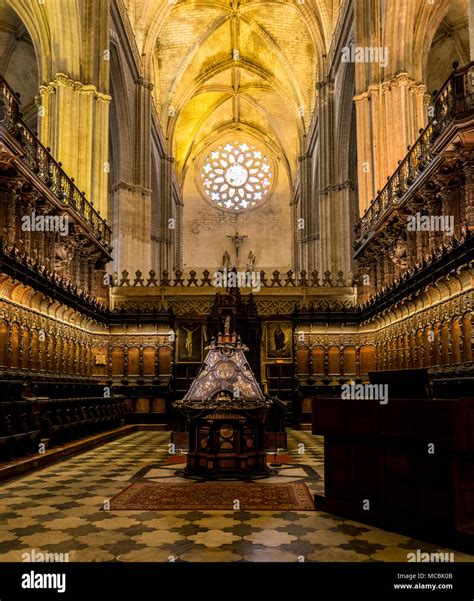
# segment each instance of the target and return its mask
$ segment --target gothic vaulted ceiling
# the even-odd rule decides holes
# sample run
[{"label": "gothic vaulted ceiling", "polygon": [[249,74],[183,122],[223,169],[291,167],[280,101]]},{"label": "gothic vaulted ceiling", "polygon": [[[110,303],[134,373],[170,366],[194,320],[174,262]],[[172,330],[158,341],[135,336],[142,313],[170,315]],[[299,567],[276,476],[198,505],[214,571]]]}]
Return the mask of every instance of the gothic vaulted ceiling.
[{"label": "gothic vaulted ceiling", "polygon": [[149,76],[154,85],[154,97],[164,131],[176,160],[177,174],[184,174],[189,162],[202,150],[230,131],[240,130],[267,144],[285,162],[290,173],[294,172],[313,113],[316,99],[316,83],[322,72],[322,62],[332,30],[333,18],[333,0],[296,0],[292,1],[242,0],[135,0],[128,5],[129,14],[145,59]]}]

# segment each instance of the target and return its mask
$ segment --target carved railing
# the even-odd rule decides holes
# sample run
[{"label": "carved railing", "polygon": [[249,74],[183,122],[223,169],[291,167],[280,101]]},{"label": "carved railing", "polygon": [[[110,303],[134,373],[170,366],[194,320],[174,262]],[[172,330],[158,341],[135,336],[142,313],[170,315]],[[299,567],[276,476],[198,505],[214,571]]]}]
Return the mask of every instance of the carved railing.
[{"label": "carved railing", "polygon": [[[93,317],[101,319],[105,313],[107,306],[94,295],[83,290],[70,278],[65,278],[53,270],[49,269],[27,254],[14,247],[10,249],[4,246],[4,242],[0,239],[0,256],[2,263],[2,273],[6,273],[30,286],[40,289],[43,293],[78,307],[80,311],[88,313],[90,309],[100,311],[99,315]],[[23,267],[20,273],[19,266]]]},{"label": "carved railing", "polygon": [[18,158],[53,192],[55,196],[65,208],[72,209],[72,213],[85,221],[97,239],[106,246],[110,248],[111,232],[109,227],[85,196],[76,186],[73,179],[66,174],[59,163],[53,158],[48,149],[44,147],[33,132],[26,126],[21,117],[18,98],[3,78],[0,75],[0,128],[5,128],[16,140],[21,147],[23,152]]},{"label": "carved railing", "polygon": [[464,265],[469,265],[474,257],[474,236],[468,228],[463,228],[459,237],[453,236],[445,243],[429,253],[422,261],[415,263],[388,284],[382,286],[366,300],[358,304],[361,311],[367,317],[392,306],[398,298],[402,299],[430,284],[438,278],[443,277],[451,271],[460,269]]},{"label": "carved railing", "polygon": [[432,162],[436,155],[432,150],[441,135],[455,119],[464,115],[474,110],[474,63],[472,62],[465,67],[453,72],[434,99],[432,106],[433,110],[433,116],[403,160],[399,162],[399,166],[364,214],[356,226],[354,248],[357,252],[376,225],[387,215],[392,208],[399,205],[407,192]]},{"label": "carved railing", "polygon": [[[225,287],[214,284],[214,274],[219,272],[212,272],[205,270],[198,276],[197,272],[192,270],[187,274],[180,270],[176,270],[171,274],[167,271],[163,271],[160,278],[154,270],[150,270],[148,279],[141,271],[135,271],[135,277],[131,277],[128,271],[124,270],[120,276],[115,272],[109,276],[109,286],[114,287],[207,287],[220,288]],[[333,278],[331,271],[325,271],[321,277],[318,271],[313,271],[309,274],[305,271],[296,272],[291,269],[282,275],[276,270],[271,273],[271,277],[266,277],[265,271],[249,272],[258,275],[258,283],[261,288],[284,287],[353,287],[356,283],[352,274],[345,275],[343,271],[338,271]],[[243,284],[243,288],[252,286]]]}]

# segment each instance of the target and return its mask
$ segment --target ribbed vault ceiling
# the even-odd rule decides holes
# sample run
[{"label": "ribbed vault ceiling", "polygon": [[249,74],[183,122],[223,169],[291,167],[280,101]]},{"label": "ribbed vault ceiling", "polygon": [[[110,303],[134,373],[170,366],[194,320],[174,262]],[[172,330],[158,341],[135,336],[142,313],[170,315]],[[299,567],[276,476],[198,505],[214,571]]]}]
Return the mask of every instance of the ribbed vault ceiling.
[{"label": "ribbed vault ceiling", "polygon": [[132,16],[145,57],[149,56],[148,66],[162,125],[175,158],[178,175],[182,175],[195,155],[230,131],[242,131],[271,147],[285,163],[290,172],[294,172],[304,137],[312,118],[316,97],[316,83],[321,71],[322,58],[330,35],[333,11],[332,0],[311,1],[219,0],[196,0],[178,2],[134,3]]}]

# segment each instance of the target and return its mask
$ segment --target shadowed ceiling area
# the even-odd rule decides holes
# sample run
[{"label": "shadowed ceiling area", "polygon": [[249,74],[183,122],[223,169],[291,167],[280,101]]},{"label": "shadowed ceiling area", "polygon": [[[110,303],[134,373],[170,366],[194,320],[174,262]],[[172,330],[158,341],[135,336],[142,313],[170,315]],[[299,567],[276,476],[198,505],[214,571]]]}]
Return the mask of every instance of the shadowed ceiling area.
[{"label": "shadowed ceiling area", "polygon": [[156,104],[176,162],[177,176],[183,178],[190,161],[200,152],[230,132],[242,131],[270,147],[283,162],[290,175],[294,176],[304,137],[310,126],[316,100],[316,82],[321,74],[321,63],[330,33],[332,9],[323,2],[287,2],[252,0],[218,0],[213,2],[197,0],[177,3],[158,2],[135,6],[136,28],[142,28],[144,50],[151,49],[150,66]]},{"label": "shadowed ceiling area", "polygon": [[20,94],[24,119],[35,130],[36,124],[37,111],[34,100],[38,85],[38,66],[32,41],[26,27],[12,8],[0,2],[0,72],[8,81],[15,81],[16,86],[15,91]]}]

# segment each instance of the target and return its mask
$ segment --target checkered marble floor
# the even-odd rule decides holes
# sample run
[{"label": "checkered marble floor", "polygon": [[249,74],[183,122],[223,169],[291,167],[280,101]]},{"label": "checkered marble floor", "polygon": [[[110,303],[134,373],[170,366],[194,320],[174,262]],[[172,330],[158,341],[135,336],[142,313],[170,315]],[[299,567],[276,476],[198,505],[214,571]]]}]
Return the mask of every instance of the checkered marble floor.
[{"label": "checkered marble floor", "polygon": [[[169,511],[102,511],[103,504],[137,479],[180,481],[175,472],[181,465],[167,463],[169,436],[167,432],[141,431],[2,485],[0,489],[0,561],[20,561],[23,552],[69,553],[69,561],[180,561],[193,562],[216,561],[269,561],[273,562],[316,561],[407,561],[407,553],[450,551],[433,545],[321,512]],[[323,455],[322,438],[303,431],[288,431],[288,453],[294,457],[294,463],[283,464],[267,482],[288,482],[305,481],[312,493],[323,492]],[[454,551],[455,561],[474,561],[474,556]]]}]

